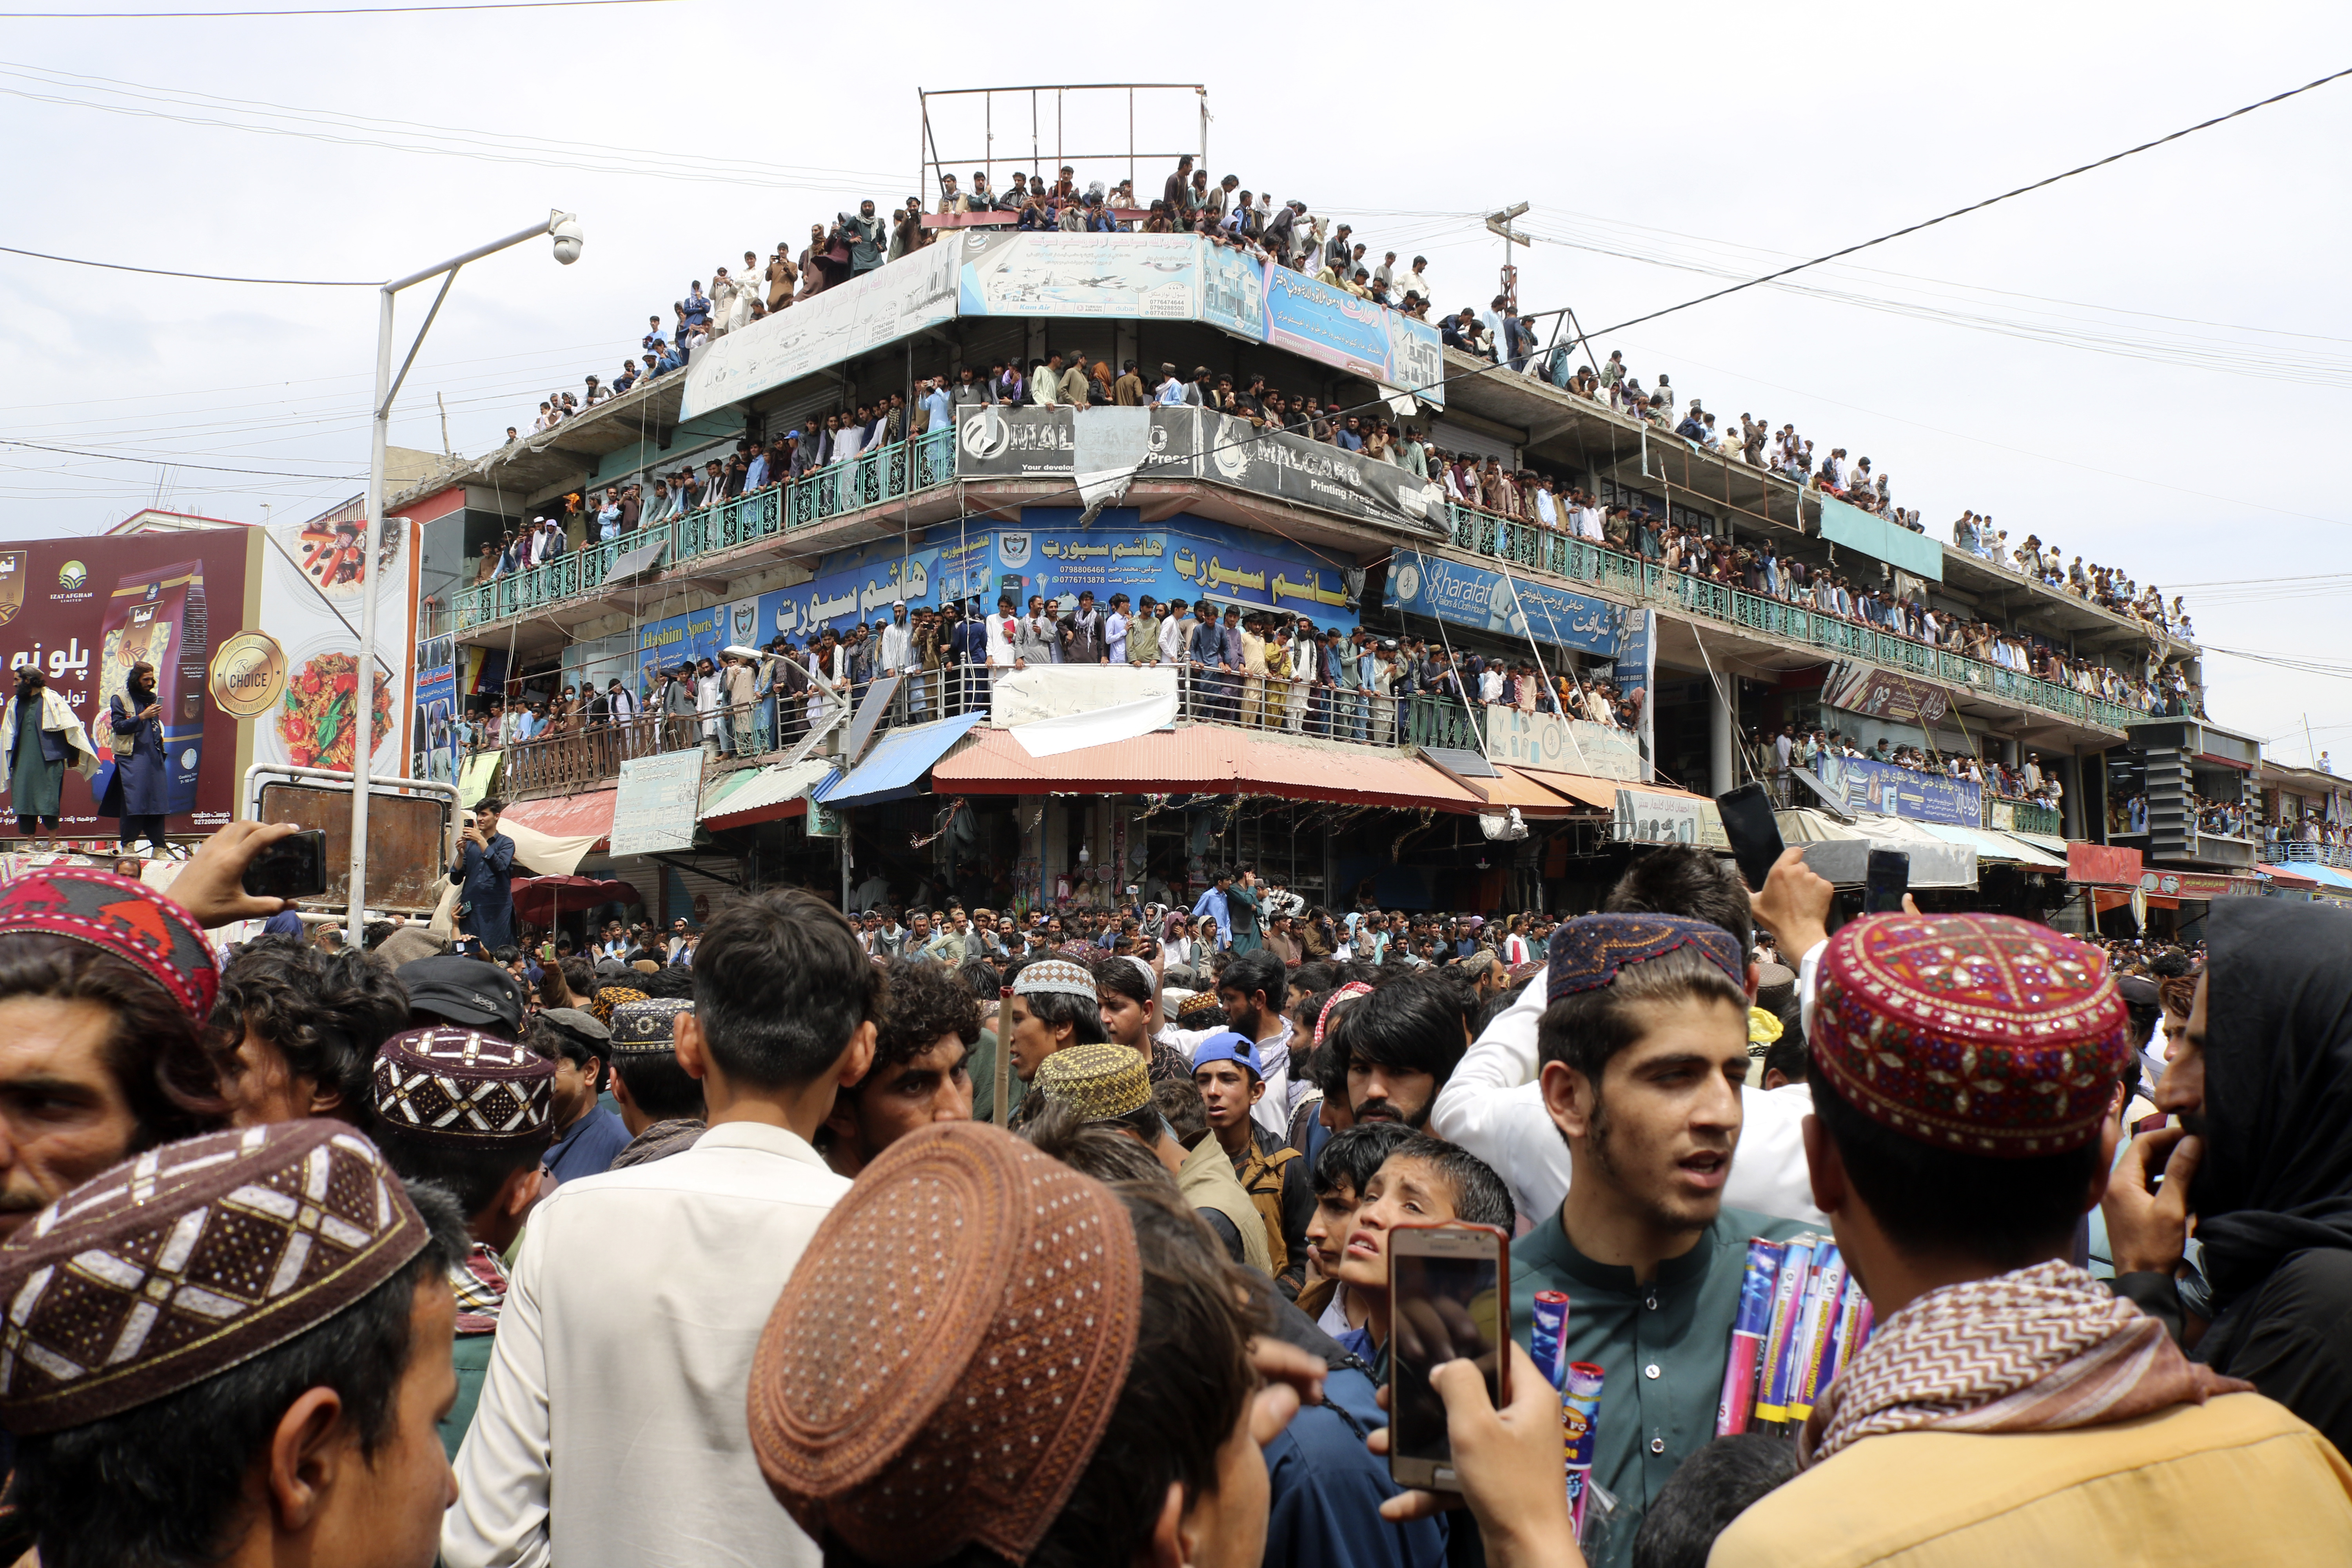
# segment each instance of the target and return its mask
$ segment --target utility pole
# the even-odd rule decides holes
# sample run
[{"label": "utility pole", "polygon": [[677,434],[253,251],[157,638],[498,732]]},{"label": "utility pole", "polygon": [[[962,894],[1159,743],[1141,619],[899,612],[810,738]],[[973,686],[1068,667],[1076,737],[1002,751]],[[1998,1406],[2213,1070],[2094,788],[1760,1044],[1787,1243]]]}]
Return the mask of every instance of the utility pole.
[{"label": "utility pole", "polygon": [[1516,290],[1516,268],[1511,260],[1511,246],[1528,247],[1531,244],[1530,238],[1511,226],[1509,221],[1529,211],[1529,204],[1524,201],[1486,216],[1485,226],[1504,240],[1504,247],[1499,277],[1500,289],[1507,305],[1515,310],[1518,302]]}]

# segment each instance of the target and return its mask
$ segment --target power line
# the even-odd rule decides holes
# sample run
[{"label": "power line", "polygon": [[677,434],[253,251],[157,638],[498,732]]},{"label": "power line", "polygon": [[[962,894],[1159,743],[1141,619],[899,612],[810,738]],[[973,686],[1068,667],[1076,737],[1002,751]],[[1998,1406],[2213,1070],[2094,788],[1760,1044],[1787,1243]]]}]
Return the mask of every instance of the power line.
[{"label": "power line", "polygon": [[0,13],[0,19],[188,19],[387,15],[445,12],[493,11],[668,3],[672,0],[475,0],[471,3],[434,5],[407,5],[274,10],[34,12]]},{"label": "power line", "polygon": [[102,460],[199,469],[206,471],[315,480],[338,480],[354,482],[364,479],[365,475],[342,475],[230,468],[187,462],[176,457],[142,457],[132,455],[98,452],[0,437],[0,446],[29,449]]},{"label": "power line", "polygon": [[274,279],[215,275],[162,269],[66,257],[0,245],[0,252],[73,265],[189,279],[280,286],[381,288],[381,280],[322,280]]},{"label": "power line", "polygon": [[1769,282],[1953,219],[2105,166],[2309,91],[2352,75],[2350,67],[2320,79],[2126,150],[1952,211],[1743,282],[1604,328],[1590,335],[1603,336]]}]

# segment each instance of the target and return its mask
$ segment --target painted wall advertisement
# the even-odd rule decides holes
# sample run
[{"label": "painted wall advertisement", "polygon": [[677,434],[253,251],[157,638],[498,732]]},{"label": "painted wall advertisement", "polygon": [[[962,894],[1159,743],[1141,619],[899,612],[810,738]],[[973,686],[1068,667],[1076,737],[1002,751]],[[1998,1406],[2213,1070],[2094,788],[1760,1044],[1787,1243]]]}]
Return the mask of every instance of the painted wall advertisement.
[{"label": "painted wall advertisement", "polygon": [[365,571],[355,522],[325,521],[310,523],[20,542],[0,552],[0,642],[11,668],[36,665],[81,721],[103,763],[95,780],[65,775],[60,829],[68,837],[112,831],[96,812],[112,767],[108,699],[123,693],[130,670],[142,661],[155,668],[166,749],[169,832],[205,832],[236,816],[244,770],[256,762],[349,769],[352,763],[361,597],[372,577],[379,592],[380,661],[374,693],[373,767],[386,774],[405,773],[409,760],[411,642],[416,588],[414,528],[388,525],[376,574]]},{"label": "painted wall advertisement", "polygon": [[1926,773],[1869,759],[1832,755],[1821,757],[1816,771],[1832,794],[1839,796],[1850,811],[1865,811],[1918,821],[1972,827],[1980,826],[1982,786],[1972,781]]}]

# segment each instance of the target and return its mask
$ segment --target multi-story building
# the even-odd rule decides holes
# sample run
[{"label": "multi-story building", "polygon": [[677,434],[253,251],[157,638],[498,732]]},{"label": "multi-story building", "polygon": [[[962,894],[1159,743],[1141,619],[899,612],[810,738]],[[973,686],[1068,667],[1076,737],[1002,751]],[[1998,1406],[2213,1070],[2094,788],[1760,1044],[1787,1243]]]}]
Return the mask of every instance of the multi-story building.
[{"label": "multi-story building", "polygon": [[[448,639],[449,699],[463,707],[618,680],[640,708],[657,700],[652,669],[783,637],[803,664],[813,635],[889,619],[894,609],[1121,593],[1292,617],[1357,643],[1416,638],[1458,664],[1526,661],[1552,690],[1614,692],[1631,725],[1481,701],[1475,684],[1401,700],[1171,665],[944,671],[857,712],[863,690],[811,701],[789,663],[767,668],[778,688],[698,765],[657,758],[704,750],[702,715],[553,732],[457,765],[519,802],[509,819],[581,838],[614,835],[615,864],[667,917],[728,885],[781,879],[1006,902],[1110,898],[1129,882],[1183,898],[1210,867],[1240,862],[1326,906],[1566,907],[1591,894],[1613,841],[1719,834],[1709,796],[1759,775],[1829,834],[1883,832],[1950,848],[1951,881],[2033,912],[2070,908],[2065,839],[2104,839],[2105,759],[2142,731],[2152,668],[2199,681],[2194,646],[1973,553],[1544,380],[1444,345],[1427,324],[1192,236],[962,232],[704,345],[689,365],[404,491],[386,506],[422,523],[429,637]],[[1199,406],[1016,407],[963,392],[937,422],[920,407],[922,383],[1051,359],[1160,381],[1161,365],[1423,432],[1440,451],[1549,479],[1563,526],[1478,508],[1394,463]],[[611,488],[656,484],[898,398],[908,435],[684,515],[599,540],[592,521]],[[2013,653],[1993,660],[1823,610],[1788,588],[1797,568],[2005,636]],[[2045,797],[1855,757],[1793,778],[1771,742],[1784,725],[1976,762],[1985,779],[2048,775]],[[1744,556],[1705,574],[1576,532],[1570,489]],[[477,566],[541,517],[570,524],[567,549],[545,563],[493,575]],[[2074,662],[2065,681],[2025,673],[2018,648],[2058,650]]]}]

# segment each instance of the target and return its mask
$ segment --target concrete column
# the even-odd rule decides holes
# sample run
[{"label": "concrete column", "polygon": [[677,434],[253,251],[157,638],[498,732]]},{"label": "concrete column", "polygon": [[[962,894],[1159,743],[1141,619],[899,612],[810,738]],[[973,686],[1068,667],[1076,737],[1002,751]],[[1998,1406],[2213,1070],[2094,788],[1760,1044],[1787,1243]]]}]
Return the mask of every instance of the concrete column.
[{"label": "concrete column", "polygon": [[2021,766],[2021,749],[2018,740],[2012,737],[2002,740],[2001,745],[2001,762],[2014,772]]},{"label": "concrete column", "polygon": [[2057,761],[2063,791],[2062,833],[2068,839],[2085,839],[2090,836],[2084,830],[2084,805],[2082,762],[2078,755],[2070,754]]},{"label": "concrete column", "polygon": [[[1738,783],[1736,717],[1716,679],[1706,683],[1708,715],[1710,793],[1718,795],[1730,791]],[[1727,675],[1722,679],[1737,679]]]}]

